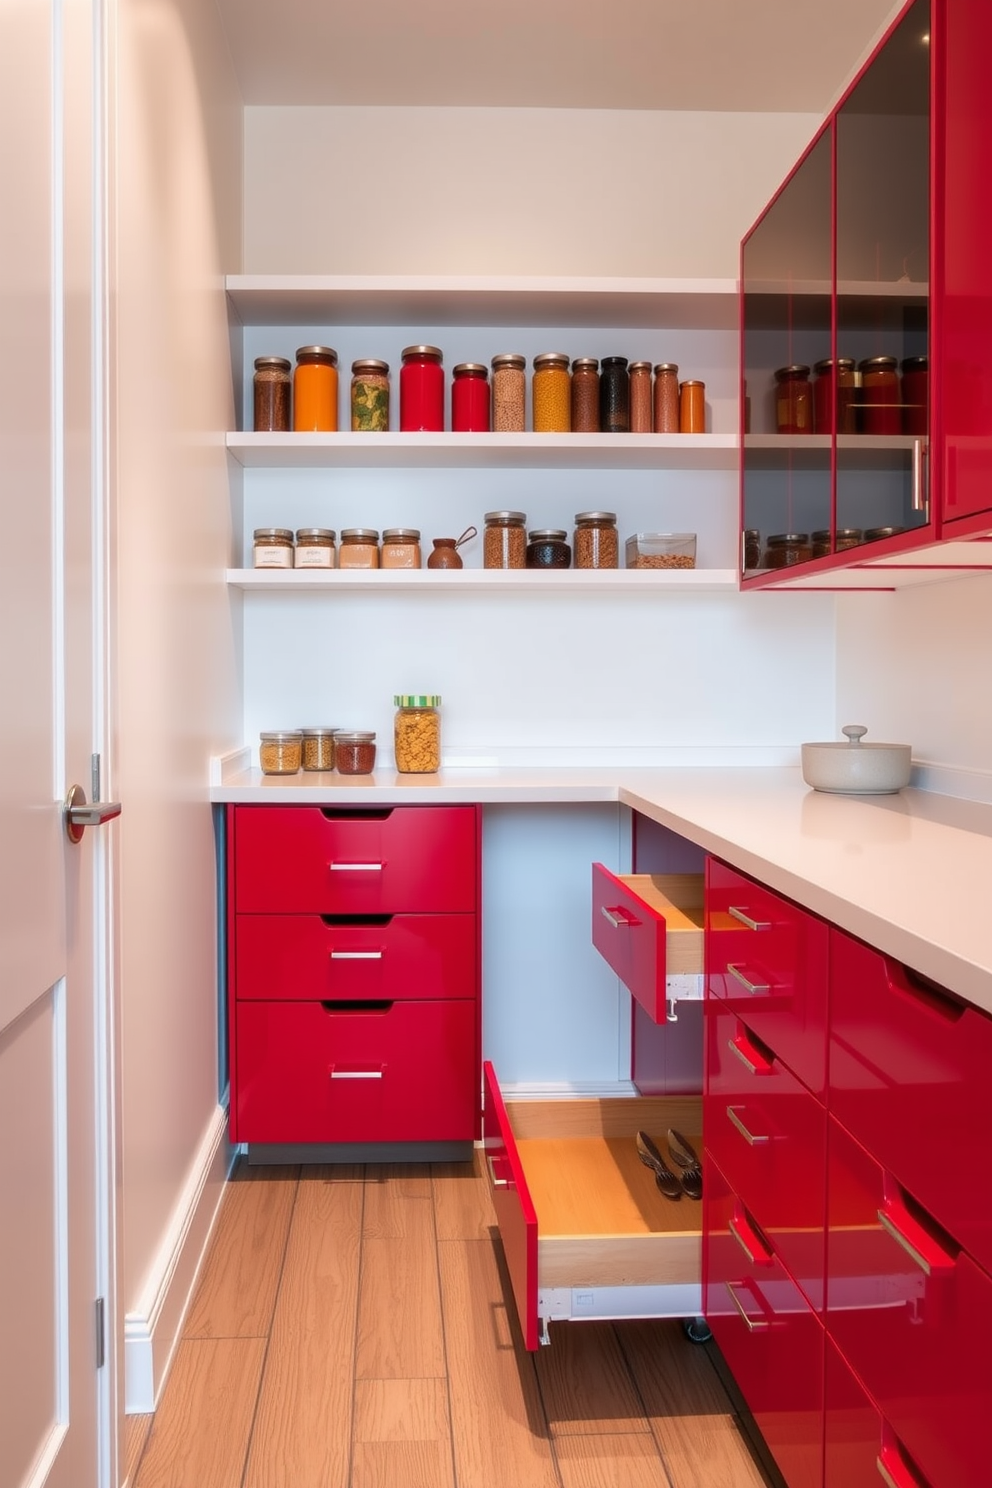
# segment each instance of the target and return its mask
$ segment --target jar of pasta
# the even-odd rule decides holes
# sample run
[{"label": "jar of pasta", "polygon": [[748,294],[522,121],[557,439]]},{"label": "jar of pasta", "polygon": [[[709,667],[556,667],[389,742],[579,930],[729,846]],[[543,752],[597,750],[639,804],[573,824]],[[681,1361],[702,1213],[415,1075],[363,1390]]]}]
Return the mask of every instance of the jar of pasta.
[{"label": "jar of pasta", "polygon": [[416,529],[393,528],[383,530],[380,565],[384,569],[419,569],[421,565],[420,531]]},{"label": "jar of pasta", "polygon": [[395,769],[400,773],[436,773],[440,768],[441,757],[439,708],[441,701],[440,695],[397,695],[393,697],[396,710],[394,725]]},{"label": "jar of pasta", "polygon": [[328,347],[313,345],[299,348],[296,354],[297,362],[293,382],[293,429],[299,432],[335,432],[338,427],[337,411],[338,389],[337,352]]},{"label": "jar of pasta", "polygon": [[338,563],[340,569],[379,569],[379,561],[378,530],[357,528],[355,529],[342,529]]},{"label": "jar of pasta", "polygon": [[299,569],[315,568],[328,569],[335,567],[335,531],[331,529],[313,528],[297,529],[296,538],[295,567]]},{"label": "jar of pasta", "polygon": [[358,359],[352,363],[351,400],[351,427],[353,431],[387,432],[389,427],[390,389],[388,363],[377,358]]},{"label": "jar of pasta", "polygon": [[260,528],[253,531],[253,567],[258,568],[270,568],[287,569],[294,567],[294,548],[293,533],[292,529]]},{"label": "jar of pasta", "polygon": [[492,376],[491,380],[492,414],[491,419],[493,432],[523,432],[525,428],[526,358],[519,353],[501,353],[492,358]]},{"label": "jar of pasta", "polygon": [[569,356],[563,353],[545,353],[534,357],[532,382],[533,428],[535,432],[554,433],[569,433],[571,428]]}]

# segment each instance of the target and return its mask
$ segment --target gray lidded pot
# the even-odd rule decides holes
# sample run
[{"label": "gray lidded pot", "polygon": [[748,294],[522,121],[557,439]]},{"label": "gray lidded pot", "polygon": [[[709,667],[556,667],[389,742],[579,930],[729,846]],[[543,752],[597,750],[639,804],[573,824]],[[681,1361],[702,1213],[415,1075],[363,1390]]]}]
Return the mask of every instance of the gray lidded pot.
[{"label": "gray lidded pot", "polygon": [[911,771],[911,749],[910,745],[881,743],[861,743],[867,729],[863,726],[848,726],[842,729],[848,742],[807,743],[801,746],[802,779],[815,790],[836,793],[862,795],[895,793],[909,784]]}]

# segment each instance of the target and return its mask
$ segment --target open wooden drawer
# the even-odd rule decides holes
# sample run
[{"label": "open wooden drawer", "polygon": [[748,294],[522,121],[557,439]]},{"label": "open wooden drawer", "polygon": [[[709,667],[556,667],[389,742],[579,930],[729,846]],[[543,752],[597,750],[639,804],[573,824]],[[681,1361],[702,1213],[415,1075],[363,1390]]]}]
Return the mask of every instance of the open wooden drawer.
[{"label": "open wooden drawer", "polygon": [[695,1316],[701,1312],[701,1203],[684,1196],[676,1203],[660,1194],[651,1171],[639,1161],[633,1137],[644,1129],[666,1154],[665,1130],[673,1125],[701,1152],[701,1101],[695,1096],[504,1102],[492,1063],[485,1062],[484,1149],[506,1261],[525,1343],[529,1350],[548,1340],[549,1321],[628,1317]]},{"label": "open wooden drawer", "polygon": [[[598,862],[592,869],[592,943],[656,1024],[665,1022],[668,996],[701,998],[703,965],[704,880],[703,874],[643,874],[615,875]],[[685,985],[687,978],[695,979],[692,986]]]}]

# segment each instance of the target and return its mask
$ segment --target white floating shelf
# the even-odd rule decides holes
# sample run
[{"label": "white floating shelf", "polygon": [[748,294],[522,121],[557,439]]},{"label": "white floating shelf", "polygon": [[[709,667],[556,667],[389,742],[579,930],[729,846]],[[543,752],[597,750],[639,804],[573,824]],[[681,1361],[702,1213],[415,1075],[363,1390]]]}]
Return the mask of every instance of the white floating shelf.
[{"label": "white floating shelf", "polygon": [[561,595],[597,593],[640,593],[649,592],[690,593],[735,592],[739,586],[735,569],[649,570],[495,570],[477,569],[447,570],[305,570],[229,569],[225,575],[228,585],[245,591],[298,594],[320,592],[381,594],[385,591],[424,592],[443,590],[460,593],[471,591],[485,594],[552,592]]},{"label": "white floating shelf", "polygon": [[581,435],[549,434],[357,433],[349,432],[319,434],[237,432],[226,435],[228,452],[245,468],[394,468],[599,469],[736,470],[740,443],[735,434]]}]

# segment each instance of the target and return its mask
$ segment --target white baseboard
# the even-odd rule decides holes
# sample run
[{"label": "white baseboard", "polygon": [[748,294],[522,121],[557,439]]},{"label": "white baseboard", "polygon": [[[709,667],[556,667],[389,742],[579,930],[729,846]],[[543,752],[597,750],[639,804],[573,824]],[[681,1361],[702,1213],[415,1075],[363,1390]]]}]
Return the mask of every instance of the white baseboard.
[{"label": "white baseboard", "polygon": [[227,1142],[227,1111],[219,1105],[210,1119],[183,1190],[138,1302],[125,1316],[124,1340],[125,1414],[140,1414],[154,1411],[179,1337],[183,1320],[236,1150]]}]

